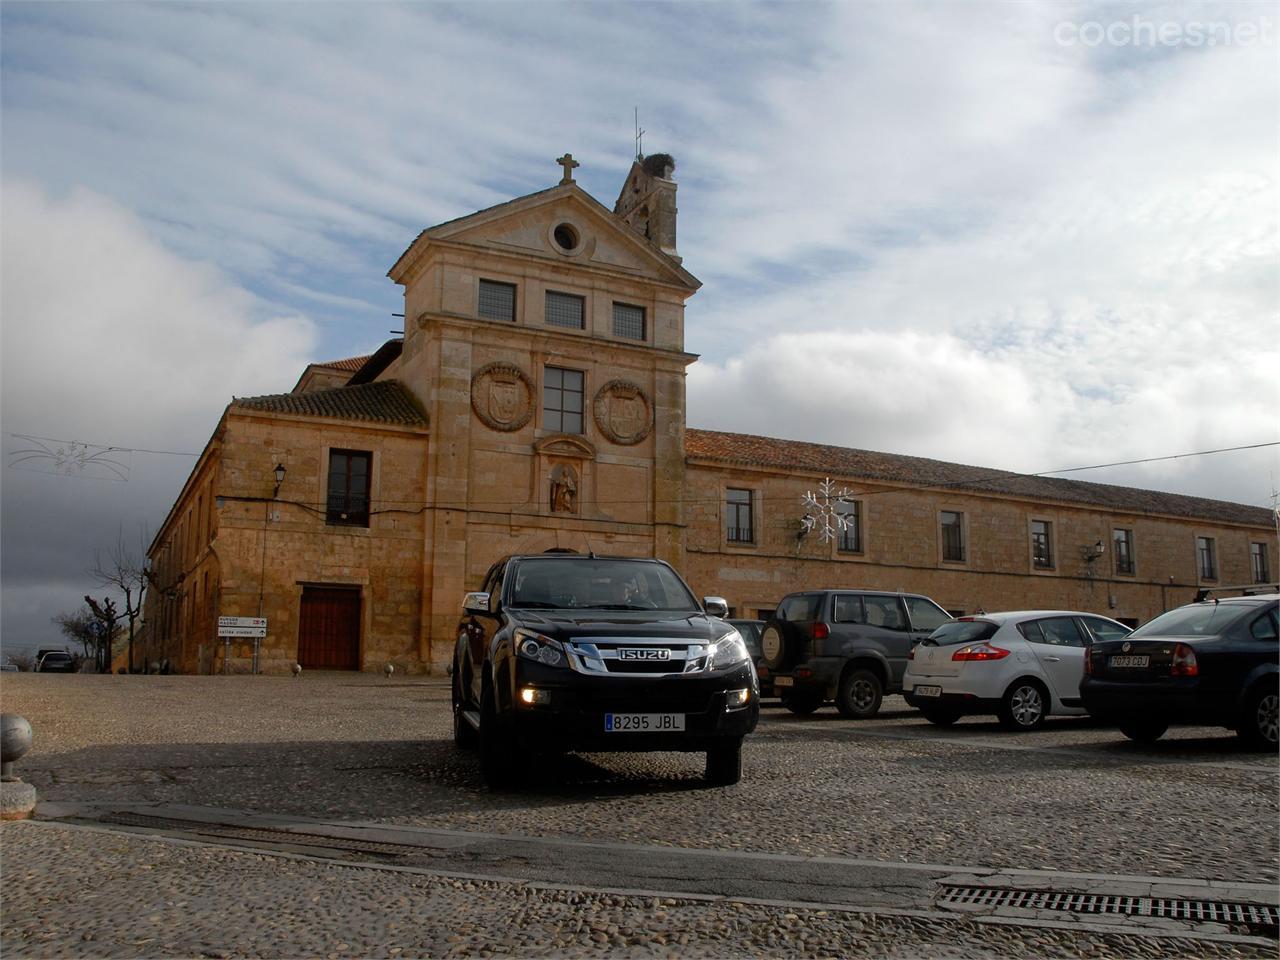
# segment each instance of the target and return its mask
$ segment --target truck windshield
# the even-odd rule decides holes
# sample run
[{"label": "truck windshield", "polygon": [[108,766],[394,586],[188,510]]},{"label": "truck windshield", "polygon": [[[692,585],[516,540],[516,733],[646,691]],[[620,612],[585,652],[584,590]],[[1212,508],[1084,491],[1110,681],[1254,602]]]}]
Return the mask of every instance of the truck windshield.
[{"label": "truck windshield", "polygon": [[517,564],[508,594],[508,604],[515,607],[551,609],[651,610],[698,613],[700,608],[692,594],[679,577],[666,565],[654,561],[597,558],[561,558],[523,558]]}]

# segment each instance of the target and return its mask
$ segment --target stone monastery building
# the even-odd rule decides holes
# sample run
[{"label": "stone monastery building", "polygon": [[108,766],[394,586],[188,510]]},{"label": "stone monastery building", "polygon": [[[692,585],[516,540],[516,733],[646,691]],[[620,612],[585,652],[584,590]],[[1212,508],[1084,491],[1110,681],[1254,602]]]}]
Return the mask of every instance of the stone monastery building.
[{"label": "stone monastery building", "polygon": [[[675,163],[665,154],[636,160],[611,211],[575,183],[569,154],[559,185],[423,230],[388,272],[404,289],[405,333],[370,356],[310,365],[290,393],[232,400],[151,547],[145,655],[186,672],[246,671],[285,672],[292,668],[443,671],[452,656],[461,601],[500,555],[560,548],[666,559],[700,595],[724,596],[736,616],[766,616],[785,593],[802,588],[853,586],[925,593],[956,614],[981,610],[1076,607],[1136,623],[1192,598],[1198,588],[1273,581],[1278,541],[1272,511],[1232,503],[1061,479],[1028,476],[907,456],[686,428],[685,371],[698,358],[684,350],[684,303],[701,286],[677,256]],[[828,539],[804,523],[825,513],[803,502],[830,478],[846,528]],[[267,635],[261,641],[219,639],[219,617],[264,617]]]}]

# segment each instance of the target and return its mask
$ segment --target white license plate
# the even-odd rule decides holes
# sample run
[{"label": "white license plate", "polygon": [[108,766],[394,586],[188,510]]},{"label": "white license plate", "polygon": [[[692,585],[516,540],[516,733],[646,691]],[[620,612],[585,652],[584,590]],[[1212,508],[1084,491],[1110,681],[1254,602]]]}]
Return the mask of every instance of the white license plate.
[{"label": "white license plate", "polygon": [[776,676],[773,681],[775,687],[790,687],[794,685],[794,681],[792,677],[786,676]]},{"label": "white license plate", "polygon": [[940,697],[942,690],[941,686],[934,685],[926,685],[924,686],[916,686],[913,691],[914,695],[920,697]]},{"label": "white license plate", "polygon": [[1127,668],[1147,667],[1149,664],[1149,656],[1145,655],[1118,655],[1110,657],[1109,663],[1110,667]]},{"label": "white license plate", "polygon": [[685,730],[685,715],[666,713],[651,714],[641,713],[605,713],[604,724],[605,732],[664,732]]}]

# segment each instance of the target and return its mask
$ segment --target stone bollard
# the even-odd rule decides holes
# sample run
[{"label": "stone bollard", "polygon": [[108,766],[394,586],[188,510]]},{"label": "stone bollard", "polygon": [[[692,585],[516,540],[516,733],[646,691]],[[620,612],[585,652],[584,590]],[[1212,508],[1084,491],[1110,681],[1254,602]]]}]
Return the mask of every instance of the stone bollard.
[{"label": "stone bollard", "polygon": [[26,754],[32,746],[33,738],[31,725],[26,718],[16,714],[6,713],[0,716],[0,820],[15,820],[29,818],[36,804],[36,791],[32,785],[24,783],[13,771],[14,762]]}]

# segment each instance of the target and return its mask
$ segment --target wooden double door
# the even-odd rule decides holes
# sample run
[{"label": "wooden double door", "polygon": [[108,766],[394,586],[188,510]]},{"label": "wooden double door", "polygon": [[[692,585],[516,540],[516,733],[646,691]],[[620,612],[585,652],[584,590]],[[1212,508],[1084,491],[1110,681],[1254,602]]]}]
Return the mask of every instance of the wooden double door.
[{"label": "wooden double door", "polygon": [[332,670],[360,670],[361,593],[358,588],[304,586],[300,609],[298,647],[298,663],[305,669]]}]

